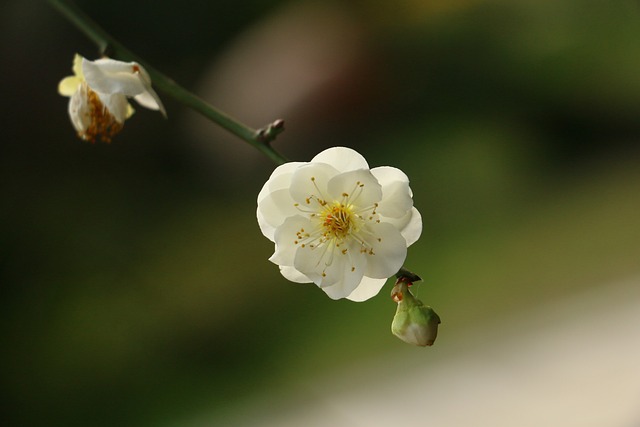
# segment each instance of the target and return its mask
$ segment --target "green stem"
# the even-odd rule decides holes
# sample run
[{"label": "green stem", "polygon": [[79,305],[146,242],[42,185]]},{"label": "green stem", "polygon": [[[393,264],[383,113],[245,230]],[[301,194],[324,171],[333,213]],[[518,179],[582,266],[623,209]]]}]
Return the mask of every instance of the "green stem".
[{"label": "green stem", "polygon": [[256,130],[234,119],[215,108],[201,98],[184,88],[140,58],[111,36],[74,4],[67,0],[47,0],[55,8],[97,45],[101,53],[125,61],[135,61],[144,67],[149,74],[155,86],[162,92],[179,102],[191,108],[256,148],[267,156],[275,163],[279,165],[288,162],[286,158],[271,147],[270,143],[284,130],[283,121],[277,120],[261,129]]}]

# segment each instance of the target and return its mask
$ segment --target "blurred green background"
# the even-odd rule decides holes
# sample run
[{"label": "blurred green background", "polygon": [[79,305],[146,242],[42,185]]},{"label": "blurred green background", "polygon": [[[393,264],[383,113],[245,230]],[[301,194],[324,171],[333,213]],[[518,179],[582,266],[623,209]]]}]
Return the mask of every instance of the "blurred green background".
[{"label": "blurred green background", "polygon": [[67,100],[56,93],[57,82],[69,73],[74,52],[95,59],[96,48],[46,3],[9,0],[0,5],[1,112],[3,136],[0,151],[1,374],[4,411],[12,426],[125,426],[232,425],[222,421],[246,410],[252,400],[275,394],[285,399],[292,387],[379,360],[410,358],[413,365],[430,364],[479,324],[552,301],[640,275],[640,5],[637,1],[549,0],[324,1],[216,0],[76,2],[125,45],[180,83],[256,128],[282,117],[288,129],[273,144],[290,159],[307,160],[328,146],[345,145],[359,150],[371,164],[401,167],[411,179],[415,203],[425,219],[423,236],[410,250],[406,266],[426,279],[418,294],[442,316],[440,335],[433,349],[412,348],[393,337],[389,329],[395,306],[388,296],[389,285],[368,302],[331,301],[317,287],[288,283],[267,260],[274,247],[260,233],[255,220],[255,197],[275,165],[165,96],[169,120],[140,107],[111,145],[83,143],[75,137],[66,112]]}]

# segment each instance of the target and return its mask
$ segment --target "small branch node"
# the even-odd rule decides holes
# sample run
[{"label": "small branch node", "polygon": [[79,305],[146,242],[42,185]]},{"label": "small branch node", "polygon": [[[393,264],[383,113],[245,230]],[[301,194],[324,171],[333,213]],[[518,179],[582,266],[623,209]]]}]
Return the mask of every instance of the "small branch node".
[{"label": "small branch node", "polygon": [[256,140],[263,144],[268,145],[276,138],[278,134],[282,133],[284,130],[284,120],[279,119],[260,129],[256,133]]}]

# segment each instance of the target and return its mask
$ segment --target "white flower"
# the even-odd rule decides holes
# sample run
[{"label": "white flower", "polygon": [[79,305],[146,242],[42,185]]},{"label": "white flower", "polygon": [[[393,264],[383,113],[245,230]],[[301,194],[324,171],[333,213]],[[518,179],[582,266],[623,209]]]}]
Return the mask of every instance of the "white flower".
[{"label": "white flower", "polygon": [[151,80],[145,69],[135,62],[128,63],[106,58],[94,61],[90,61],[76,54],[73,63],[73,68],[74,75],[65,78],[59,83],[58,90],[61,95],[70,97],[68,109],[71,121],[80,138],[92,142],[98,137],[105,142],[110,142],[112,137],[122,129],[125,120],[135,112],[126,99],[132,96],[140,105],[153,110],[159,110],[166,118],[166,113],[160,99],[151,87]]},{"label": "white flower", "polygon": [[376,295],[389,277],[397,273],[404,263],[408,247],[418,239],[422,230],[421,216],[413,206],[412,194],[407,176],[401,170],[391,167],[378,167],[370,170],[366,160],[354,150],[342,147],[334,147],[321,152],[308,163],[298,162],[287,163],[276,168],[258,195],[257,219],[263,234],[275,243],[275,251],[269,260],[279,265],[282,275],[292,281],[302,283],[314,282],[333,299],[347,298],[353,301],[364,301]]}]

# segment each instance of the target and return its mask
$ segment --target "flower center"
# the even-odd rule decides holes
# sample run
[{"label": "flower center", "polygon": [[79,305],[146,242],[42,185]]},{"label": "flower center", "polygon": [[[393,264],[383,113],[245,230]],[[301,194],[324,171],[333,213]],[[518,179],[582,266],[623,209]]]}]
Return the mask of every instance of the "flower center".
[{"label": "flower center", "polygon": [[[317,194],[310,194],[305,200],[307,207],[298,203],[294,203],[295,208],[308,215],[314,224],[312,230],[297,229],[293,244],[312,250],[324,246],[325,261],[326,265],[331,265],[333,258],[334,250],[346,256],[349,251],[347,245],[355,240],[360,246],[359,253],[371,255],[375,254],[371,245],[365,240],[372,235],[371,231],[366,231],[367,223],[380,223],[376,210],[379,203],[364,208],[357,206],[357,201],[365,185],[358,180],[350,193],[345,192],[340,199],[328,203],[320,190],[316,185]],[[315,176],[310,178],[315,186]]]},{"label": "flower center", "polygon": [[329,240],[333,239],[342,240],[353,231],[353,232],[357,232],[356,221],[356,217],[353,211],[353,205],[348,205],[346,206],[336,201],[330,206],[326,206],[322,213],[319,215],[322,222],[323,232],[325,239]]}]

